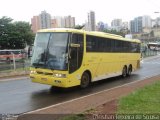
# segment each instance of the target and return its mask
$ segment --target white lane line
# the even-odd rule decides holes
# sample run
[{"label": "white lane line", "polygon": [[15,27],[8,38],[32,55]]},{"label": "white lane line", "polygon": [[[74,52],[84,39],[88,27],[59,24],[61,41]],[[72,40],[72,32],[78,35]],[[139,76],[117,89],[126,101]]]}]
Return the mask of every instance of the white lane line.
[{"label": "white lane line", "polygon": [[105,90],[98,92],[92,94],[77,98],[63,102],[57,104],[42,108],[28,112],[24,113],[25,114],[29,114],[43,110],[51,108],[56,106],[61,105],[72,102],[78,100],[88,97],[92,96],[105,92],[118,88],[129,85],[135,83],[139,82],[144,80],[148,78],[154,77],[155,75],[151,76],[147,76],[143,78],[143,80],[138,80],[128,83],[127,83],[123,85],[118,86]]},{"label": "white lane line", "polygon": [[15,77],[6,79],[5,78],[1,80],[0,81],[1,82],[13,81],[18,80],[25,79],[29,79],[29,77],[22,77],[14,78]]},{"label": "white lane line", "polygon": [[148,62],[143,62],[143,64],[160,64],[160,62],[157,62],[152,61]]}]

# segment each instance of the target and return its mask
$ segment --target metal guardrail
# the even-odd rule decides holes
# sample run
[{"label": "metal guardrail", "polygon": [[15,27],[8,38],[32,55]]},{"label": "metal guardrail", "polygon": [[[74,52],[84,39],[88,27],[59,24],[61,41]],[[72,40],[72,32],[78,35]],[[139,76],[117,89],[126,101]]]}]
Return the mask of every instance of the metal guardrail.
[{"label": "metal guardrail", "polygon": [[24,59],[20,61],[9,61],[11,62],[4,61],[0,61],[0,74],[3,73],[7,73],[17,71],[28,71],[29,69],[30,63],[30,59]]},{"label": "metal guardrail", "polygon": [[148,50],[143,51],[142,53],[142,57],[145,58],[146,57],[158,55],[159,52],[154,50],[146,49]]}]

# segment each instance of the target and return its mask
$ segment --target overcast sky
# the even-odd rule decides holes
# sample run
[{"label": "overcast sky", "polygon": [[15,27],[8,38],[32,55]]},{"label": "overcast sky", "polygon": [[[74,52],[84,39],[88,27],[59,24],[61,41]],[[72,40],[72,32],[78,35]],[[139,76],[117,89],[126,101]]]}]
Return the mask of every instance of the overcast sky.
[{"label": "overcast sky", "polygon": [[84,23],[87,19],[87,13],[91,10],[95,11],[96,17],[96,22],[102,21],[106,23],[110,24],[111,20],[116,18],[120,18],[124,21],[128,21],[134,18],[135,17],[145,15],[149,15],[153,18],[160,16],[160,13],[158,14],[153,13],[156,11],[160,11],[160,0],[1,0],[0,3],[0,17],[5,16],[10,17],[16,21],[25,21],[30,22],[31,18],[35,15],[40,15],[41,11],[45,10],[53,16],[65,16],[70,15],[76,18],[76,24],[80,24]]}]

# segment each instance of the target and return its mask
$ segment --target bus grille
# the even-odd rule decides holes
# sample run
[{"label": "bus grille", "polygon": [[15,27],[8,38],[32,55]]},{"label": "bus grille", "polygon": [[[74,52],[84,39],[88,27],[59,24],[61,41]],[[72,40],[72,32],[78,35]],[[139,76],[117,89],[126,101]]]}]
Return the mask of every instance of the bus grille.
[{"label": "bus grille", "polygon": [[37,74],[49,75],[53,75],[53,73],[50,73],[37,71]]}]

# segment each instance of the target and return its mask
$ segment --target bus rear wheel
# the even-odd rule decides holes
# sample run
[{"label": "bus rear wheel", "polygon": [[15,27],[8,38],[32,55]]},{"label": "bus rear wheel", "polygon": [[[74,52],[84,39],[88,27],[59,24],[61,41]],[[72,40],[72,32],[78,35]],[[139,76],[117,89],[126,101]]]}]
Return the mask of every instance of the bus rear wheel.
[{"label": "bus rear wheel", "polygon": [[130,76],[132,72],[132,66],[130,65],[128,69],[127,75]]},{"label": "bus rear wheel", "polygon": [[87,88],[89,86],[90,82],[90,77],[88,73],[86,72],[84,72],[81,78],[81,82],[80,87],[83,88]]},{"label": "bus rear wheel", "polygon": [[122,77],[126,77],[127,75],[127,68],[128,67],[124,66],[122,72]]}]

